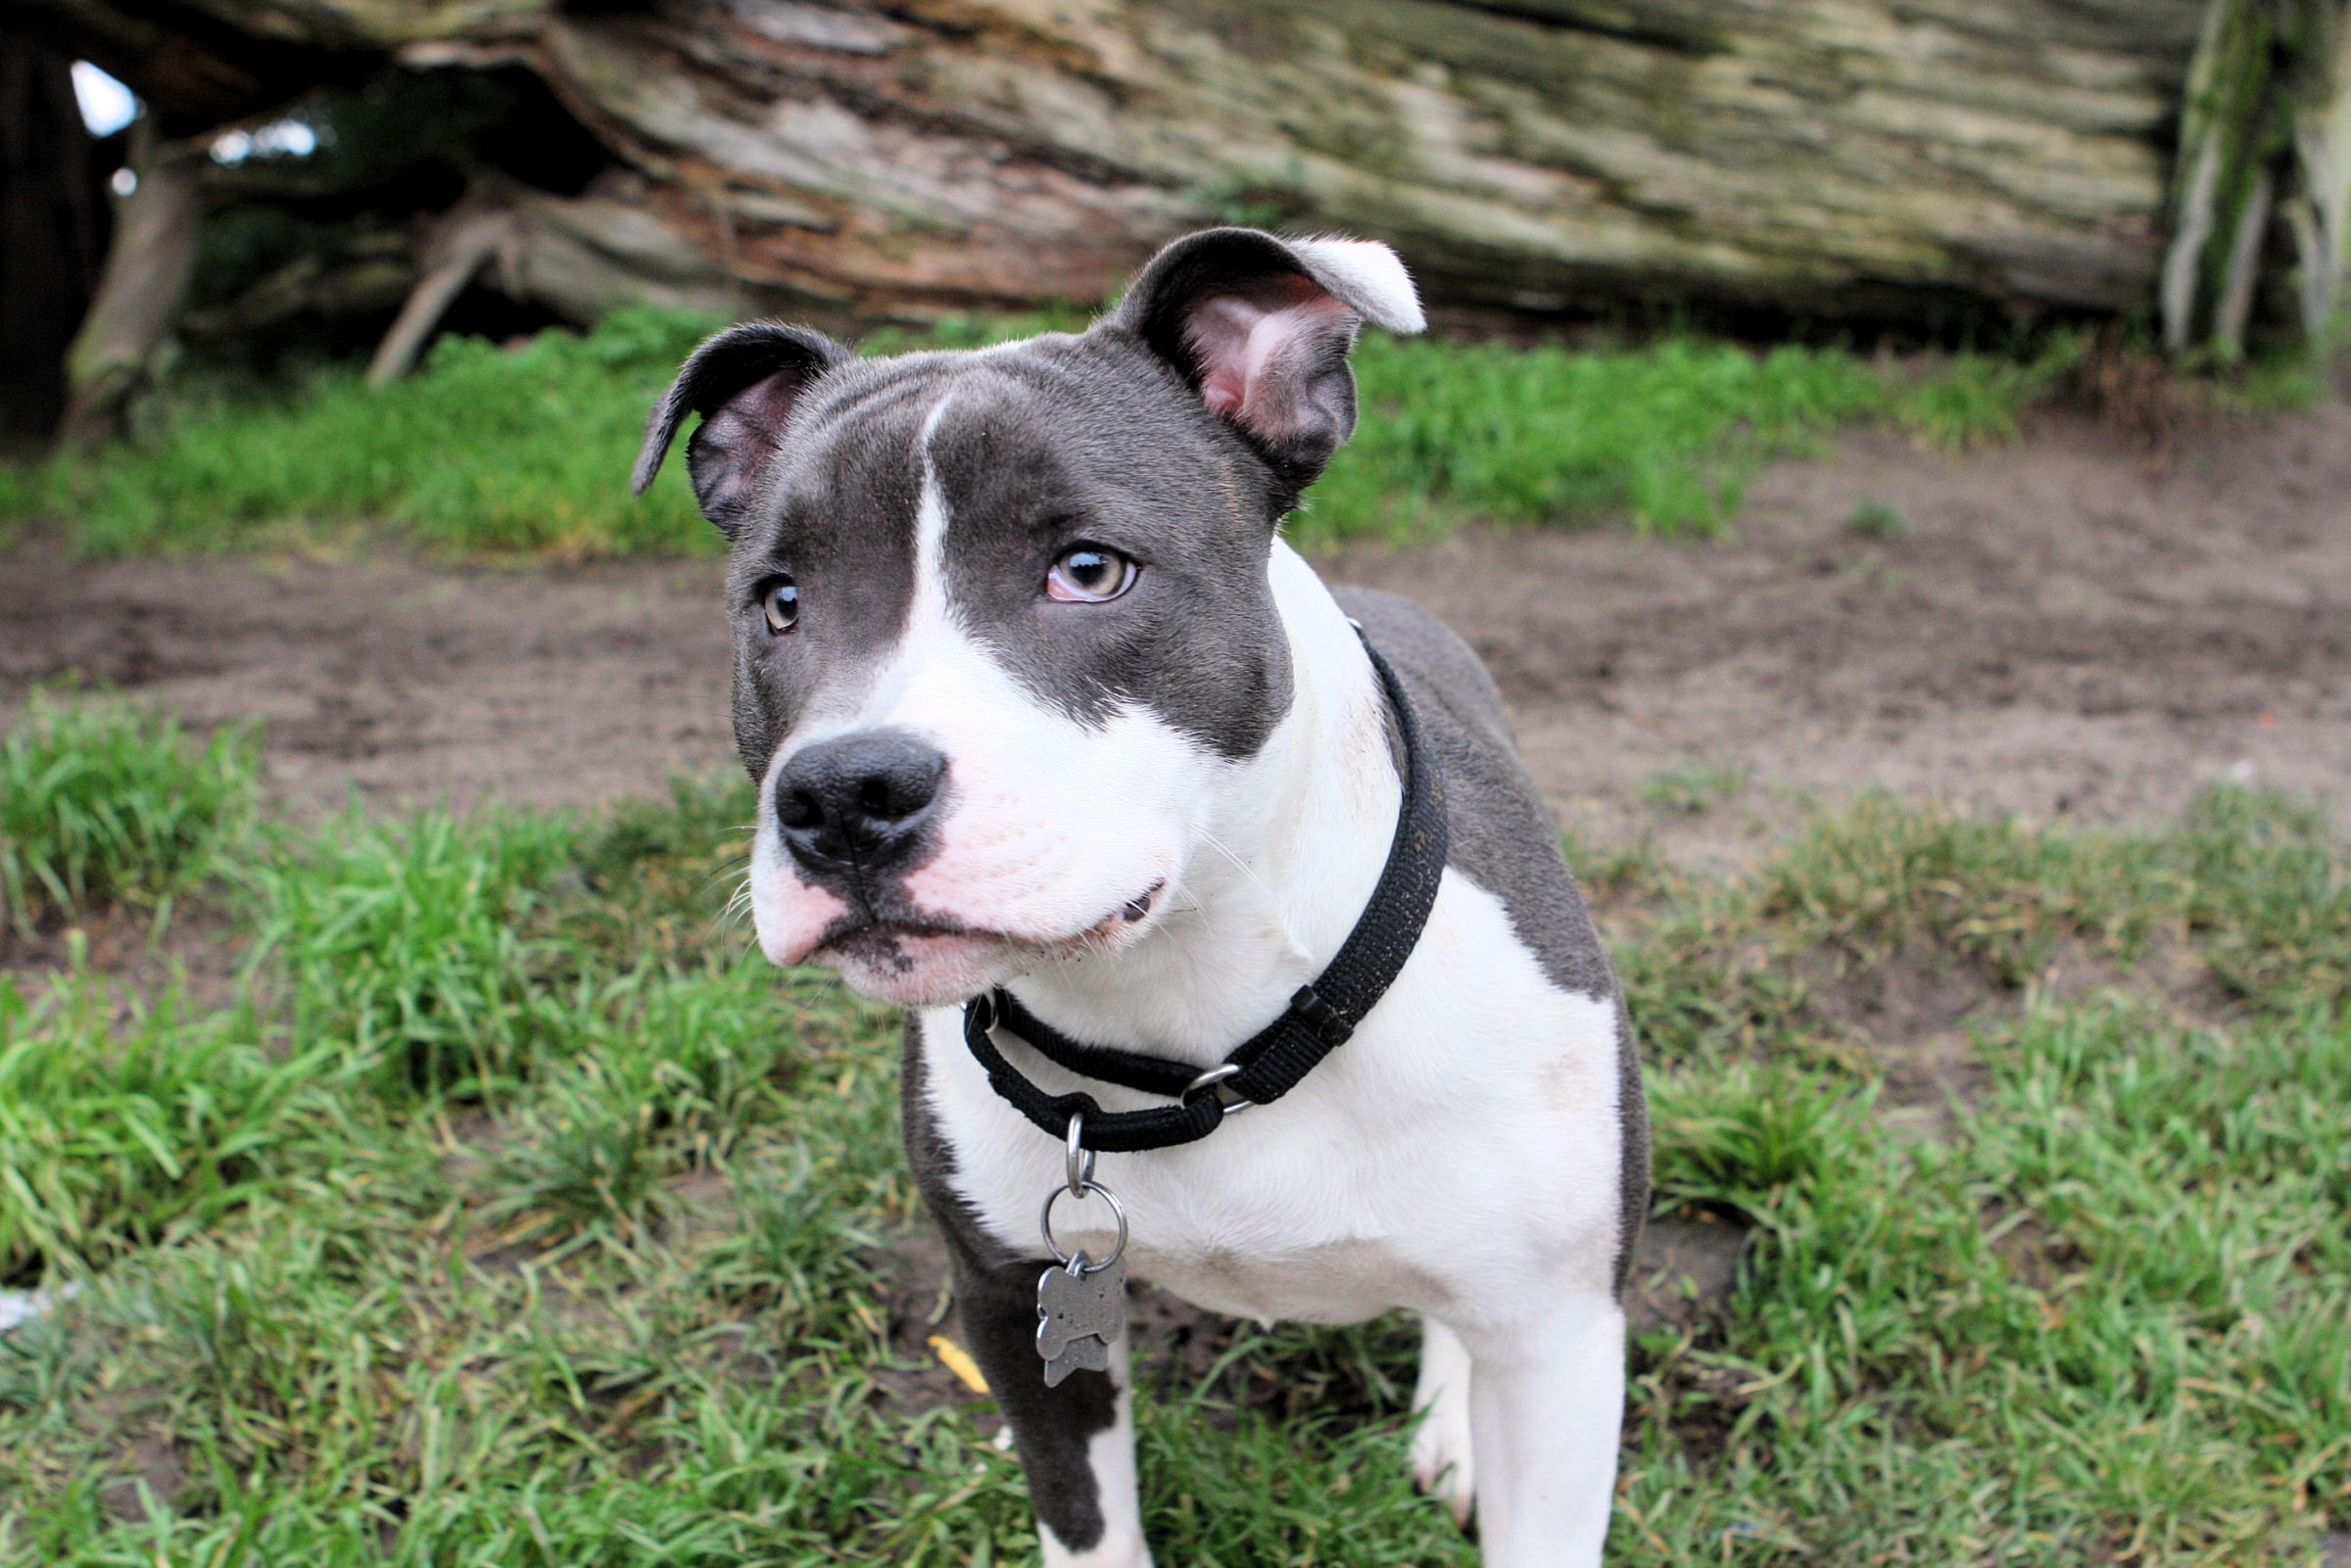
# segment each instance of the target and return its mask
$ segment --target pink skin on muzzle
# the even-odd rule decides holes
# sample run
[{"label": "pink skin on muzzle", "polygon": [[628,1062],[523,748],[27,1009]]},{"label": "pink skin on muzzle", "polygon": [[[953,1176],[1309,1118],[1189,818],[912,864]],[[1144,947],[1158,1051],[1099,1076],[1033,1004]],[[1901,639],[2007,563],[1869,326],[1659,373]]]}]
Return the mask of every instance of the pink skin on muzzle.
[{"label": "pink skin on muzzle", "polygon": [[[830,889],[804,882],[789,869],[755,874],[754,921],[764,954],[781,968],[814,961],[834,970],[860,994],[911,1008],[957,1002],[1043,965],[1125,947],[1141,936],[1155,908],[1160,882],[1102,916],[1062,924],[1060,929],[985,928],[986,908],[1004,909],[1005,900],[983,896],[974,884],[949,877],[918,873],[906,888],[915,906],[947,929],[863,927],[842,930],[851,907]],[[989,878],[984,885],[1001,888],[1001,881]]]}]

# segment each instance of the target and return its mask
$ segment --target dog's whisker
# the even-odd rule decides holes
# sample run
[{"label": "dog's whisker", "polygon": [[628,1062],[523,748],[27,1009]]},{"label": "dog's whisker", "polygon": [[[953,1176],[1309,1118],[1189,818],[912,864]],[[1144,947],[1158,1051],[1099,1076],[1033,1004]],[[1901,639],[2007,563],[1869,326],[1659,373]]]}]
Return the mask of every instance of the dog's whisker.
[{"label": "dog's whisker", "polygon": [[1246,862],[1216,834],[1204,829],[1202,834],[1204,841],[1227,859],[1258,892],[1270,899],[1273,897],[1272,890]]}]

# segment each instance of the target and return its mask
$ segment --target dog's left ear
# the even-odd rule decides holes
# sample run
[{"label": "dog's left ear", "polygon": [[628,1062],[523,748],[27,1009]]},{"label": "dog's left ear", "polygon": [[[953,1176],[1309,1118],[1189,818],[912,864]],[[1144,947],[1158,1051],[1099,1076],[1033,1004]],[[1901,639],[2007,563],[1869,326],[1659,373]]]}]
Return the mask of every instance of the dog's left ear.
[{"label": "dog's left ear", "polygon": [[813,329],[763,320],[737,325],[706,340],[688,357],[670,388],[652,411],[632,478],[632,492],[642,495],[653,481],[680,427],[690,412],[704,416],[686,449],[690,477],[702,513],[731,538],[740,529],[758,484],[779,446],[792,411],[810,384],[831,368],[852,357],[848,350]]},{"label": "dog's left ear", "polygon": [[1356,389],[1348,357],[1363,320],[1399,334],[1417,333],[1426,324],[1414,286],[1399,258],[1383,244],[1338,239],[1284,240],[1251,228],[1221,228],[1193,234],[1168,245],[1137,276],[1110,320],[1135,334],[1183,377],[1212,413],[1228,422],[1267,459],[1278,482],[1276,511],[1287,511],[1351,434],[1356,420]]}]

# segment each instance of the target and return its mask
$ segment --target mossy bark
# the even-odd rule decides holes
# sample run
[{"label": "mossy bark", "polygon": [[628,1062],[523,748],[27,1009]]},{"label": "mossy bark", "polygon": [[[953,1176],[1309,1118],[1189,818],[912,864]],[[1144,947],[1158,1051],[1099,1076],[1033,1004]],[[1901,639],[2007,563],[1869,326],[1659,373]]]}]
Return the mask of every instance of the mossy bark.
[{"label": "mossy bark", "polygon": [[138,182],[117,212],[113,239],[94,295],[65,358],[68,401],[59,433],[64,441],[84,447],[120,433],[131,399],[147,380],[177,320],[196,262],[203,206],[202,181],[208,155],[201,144],[163,141],[144,121],[134,132],[132,166]]},{"label": "mossy bark", "polygon": [[2344,0],[2210,0],[2183,100],[2171,226],[2160,300],[2165,341],[2172,354],[2229,361],[2241,356],[2249,337],[2266,324],[2312,341],[2327,334],[2340,304],[2351,204],[2351,13]]},{"label": "mossy bark", "polygon": [[[1187,225],[1235,218],[1377,235],[1404,251],[1437,306],[1592,313],[1638,302],[1850,321],[2140,309],[2155,293],[2176,120],[2206,0],[1331,0],[1286,6],[1247,0],[675,0],[634,8],[488,0],[21,0],[69,31],[77,26],[135,88],[246,105],[356,69],[528,69],[609,152],[610,167],[585,191],[537,191],[509,276],[567,310],[644,288],[825,317],[917,316],[969,308],[1097,302],[1153,245]],[[155,52],[157,31],[183,30],[204,52]]]}]

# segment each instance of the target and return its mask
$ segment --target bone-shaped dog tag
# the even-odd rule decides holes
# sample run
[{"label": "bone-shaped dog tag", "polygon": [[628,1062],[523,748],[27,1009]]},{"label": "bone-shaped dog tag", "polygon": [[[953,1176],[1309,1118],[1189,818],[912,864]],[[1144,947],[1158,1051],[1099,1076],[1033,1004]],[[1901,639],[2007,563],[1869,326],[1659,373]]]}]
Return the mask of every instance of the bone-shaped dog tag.
[{"label": "bone-shaped dog tag", "polygon": [[1048,1267],[1039,1278],[1037,1348],[1045,1362],[1044,1383],[1051,1389],[1080,1368],[1108,1371],[1110,1345],[1124,1330],[1126,1311],[1125,1290],[1126,1268],[1122,1259],[1096,1268],[1090,1265],[1083,1252],[1078,1252],[1065,1266]]}]

